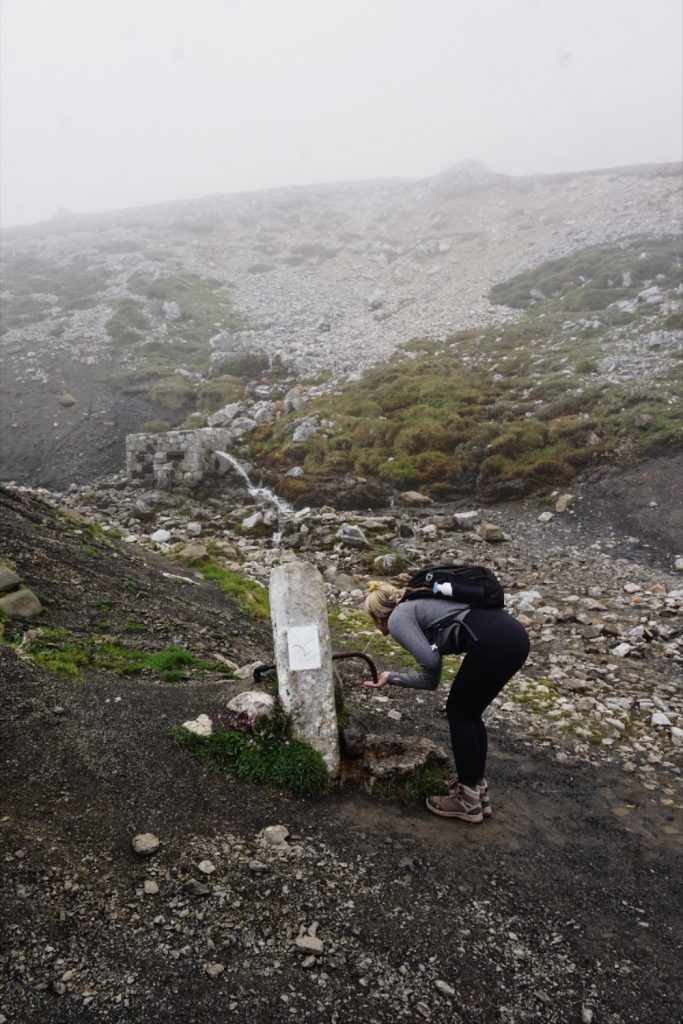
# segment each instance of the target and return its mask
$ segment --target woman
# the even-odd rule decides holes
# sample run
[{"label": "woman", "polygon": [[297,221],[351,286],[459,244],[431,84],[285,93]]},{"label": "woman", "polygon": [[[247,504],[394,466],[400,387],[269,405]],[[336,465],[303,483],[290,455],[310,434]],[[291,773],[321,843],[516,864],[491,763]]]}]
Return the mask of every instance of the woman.
[{"label": "woman", "polygon": [[443,655],[461,653],[466,654],[453,681],[446,706],[456,771],[456,775],[446,795],[427,797],[427,808],[437,815],[477,823],[492,814],[485,774],[487,751],[487,732],[481,714],[523,664],[529,654],[529,638],[521,624],[504,610],[473,608],[465,604],[429,597],[403,601],[405,591],[387,583],[372,583],[363,606],[378,629],[385,635],[390,635],[415,657],[422,669],[421,673],[382,672],[377,683],[367,679],[363,685],[370,687],[396,686],[435,690],[439,685]]}]

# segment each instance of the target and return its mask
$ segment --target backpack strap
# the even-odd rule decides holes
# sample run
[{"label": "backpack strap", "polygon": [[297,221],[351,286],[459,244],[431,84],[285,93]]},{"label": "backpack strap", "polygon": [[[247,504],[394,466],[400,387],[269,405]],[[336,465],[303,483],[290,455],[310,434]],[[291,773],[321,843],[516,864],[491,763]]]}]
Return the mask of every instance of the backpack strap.
[{"label": "backpack strap", "polygon": [[453,624],[457,624],[459,629],[463,627],[474,641],[478,641],[478,637],[462,618],[462,616],[467,614],[471,609],[469,607],[464,609],[459,609],[455,612],[451,612],[428,627],[428,630],[424,632],[430,642],[434,643],[436,636],[444,629]]}]

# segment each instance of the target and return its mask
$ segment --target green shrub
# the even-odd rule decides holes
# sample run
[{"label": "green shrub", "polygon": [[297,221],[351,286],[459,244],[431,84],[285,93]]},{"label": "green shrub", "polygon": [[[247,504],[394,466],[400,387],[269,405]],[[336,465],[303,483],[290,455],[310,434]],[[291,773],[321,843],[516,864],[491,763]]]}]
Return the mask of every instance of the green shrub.
[{"label": "green shrub", "polygon": [[281,736],[259,737],[237,729],[216,728],[210,737],[197,736],[180,726],[170,729],[170,736],[178,744],[191,752],[207,770],[222,770],[231,776],[262,784],[287,788],[299,796],[311,796],[324,792],[328,783],[328,776],[324,761],[320,753],[302,742]]},{"label": "green shrub", "polygon": [[165,377],[155,382],[149,389],[149,398],[155,405],[172,412],[180,412],[186,408],[194,396],[194,389],[187,381],[176,375]]},{"label": "green shrub", "polygon": [[197,401],[199,409],[203,412],[208,414],[216,411],[229,403],[238,402],[244,398],[244,382],[240,377],[229,375],[224,375],[212,379],[200,385],[197,394]]},{"label": "green shrub", "polygon": [[171,430],[171,425],[168,421],[159,419],[144,421],[140,428],[140,432],[147,433],[165,433]]},{"label": "green shrub", "polygon": [[[546,264],[494,289],[498,301],[511,302],[511,290],[519,289],[527,306],[531,288],[540,287],[549,298],[521,315],[518,322],[483,330],[460,332],[441,342],[413,339],[386,364],[369,369],[360,380],[341,385],[272,425],[264,425],[249,438],[250,456],[275,479],[296,464],[303,465],[312,481],[283,481],[281,490],[301,503],[313,502],[342,476],[366,476],[399,489],[424,488],[434,497],[485,487],[487,496],[518,494],[567,482],[580,470],[610,456],[629,437],[632,458],[677,444],[678,414],[673,399],[654,429],[640,430],[621,412],[660,393],[668,400],[680,390],[674,374],[665,375],[657,384],[625,382],[590,377],[599,372],[599,346],[568,327],[566,304],[583,311],[626,295],[635,296],[646,278],[641,252],[654,256],[668,267],[662,287],[675,286],[681,262],[672,239],[634,241],[592,248]],[[306,415],[331,424],[306,442],[292,443],[290,430],[293,421]],[[612,308],[600,311],[600,321],[612,325],[621,315]],[[587,328],[578,325],[575,331],[583,335]]]}]

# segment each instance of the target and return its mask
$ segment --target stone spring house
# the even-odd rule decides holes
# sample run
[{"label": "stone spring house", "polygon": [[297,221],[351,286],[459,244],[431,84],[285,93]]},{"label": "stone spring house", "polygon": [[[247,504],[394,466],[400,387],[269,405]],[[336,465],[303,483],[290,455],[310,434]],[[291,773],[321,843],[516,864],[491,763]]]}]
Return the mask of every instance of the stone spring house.
[{"label": "stone spring house", "polygon": [[164,433],[143,433],[126,435],[126,469],[128,481],[131,485],[162,490],[196,486],[205,476],[219,472],[219,461],[216,452],[226,450],[233,437],[231,431],[224,428],[203,428],[192,430],[174,430]]}]

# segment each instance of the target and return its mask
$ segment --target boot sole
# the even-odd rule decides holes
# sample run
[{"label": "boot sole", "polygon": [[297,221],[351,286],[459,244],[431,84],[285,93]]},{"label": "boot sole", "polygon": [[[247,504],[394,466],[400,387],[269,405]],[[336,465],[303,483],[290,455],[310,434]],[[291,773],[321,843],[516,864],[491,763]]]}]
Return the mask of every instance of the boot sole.
[{"label": "boot sole", "polygon": [[426,804],[427,808],[434,814],[441,817],[462,820],[472,823],[481,823],[484,816],[482,812],[473,815],[462,812],[444,811],[439,810],[434,807],[427,801]]}]

